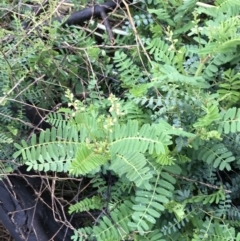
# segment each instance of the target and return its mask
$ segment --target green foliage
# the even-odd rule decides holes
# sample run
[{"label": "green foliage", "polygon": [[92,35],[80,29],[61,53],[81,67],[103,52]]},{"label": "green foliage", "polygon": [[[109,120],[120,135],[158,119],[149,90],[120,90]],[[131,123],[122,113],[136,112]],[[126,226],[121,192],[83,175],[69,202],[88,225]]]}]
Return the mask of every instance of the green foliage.
[{"label": "green foliage", "polygon": [[37,141],[36,133],[31,137],[31,143],[30,147],[23,139],[21,145],[16,143],[15,142],[15,147],[19,150],[14,153],[14,158],[19,157],[17,156],[22,155],[23,159],[29,167],[29,171],[31,169],[49,171],[49,170],[61,172],[64,171],[66,172],[70,162],[76,154],[79,144],[78,139],[79,141],[78,132],[74,128],[70,128],[68,126],[62,127],[55,128],[49,129],[41,133]]},{"label": "green foliage", "polygon": [[151,180],[151,187],[146,190],[141,188],[136,190],[135,203],[132,208],[134,212],[132,216],[133,221],[128,224],[131,227],[135,229],[142,235],[149,230],[152,225],[156,223],[156,219],[158,219],[163,211],[165,210],[164,205],[168,203],[170,198],[172,197],[172,193],[174,189],[175,179],[167,173],[163,172]]},{"label": "green foliage", "polygon": [[119,240],[124,239],[129,232],[130,232],[130,228],[127,224],[130,220],[132,211],[131,209],[132,203],[128,201],[126,201],[113,211],[111,212],[109,216],[105,216],[99,221],[99,225],[92,228],[88,227],[79,229],[75,231],[73,238],[73,240],[94,240],[95,237],[98,240]]},{"label": "green foliage", "polygon": [[234,161],[235,159],[236,158],[232,155],[234,154],[226,148],[223,143],[214,143],[208,142],[210,143],[205,144],[195,151],[194,152],[199,160],[202,160],[208,164],[212,164],[214,168],[218,168],[221,170],[228,169],[226,170],[231,170],[231,168],[230,163]]},{"label": "green foliage", "polygon": [[85,145],[81,145],[77,151],[76,154],[76,159],[73,160],[69,169],[69,172],[74,175],[83,175],[88,173],[96,168],[97,168],[107,162],[108,158],[107,157],[97,153],[90,149],[86,146]]},{"label": "green foliage", "polygon": [[119,72],[120,78],[122,82],[123,87],[128,87],[126,88],[133,87],[139,80],[139,79],[143,78],[143,74],[140,70],[140,69],[132,60],[127,57],[127,56],[128,55],[123,52],[116,51],[113,59]]},{"label": "green foliage", "polygon": [[79,212],[88,211],[92,209],[98,209],[102,208],[102,200],[97,196],[95,196],[90,199],[89,198],[85,198],[84,200],[77,203],[73,205],[69,208],[69,214],[73,213],[74,212]]},{"label": "green foliage", "polygon": [[191,198],[185,200],[184,203],[184,204],[187,203],[191,203],[195,202],[197,203],[199,202],[203,204],[203,205],[205,204],[212,203],[214,202],[218,204],[220,200],[225,200],[225,196],[223,191],[221,188],[220,190],[215,193],[214,193],[210,195],[201,195],[195,196]]},{"label": "green foliage", "polygon": [[202,225],[202,229],[200,230],[196,230],[193,239],[194,241],[207,239],[212,241],[217,240],[222,240],[220,241],[229,240],[239,240],[240,237],[239,234],[236,234],[235,229],[231,227],[228,227],[228,225],[219,223],[218,221],[214,221],[210,219],[207,219]]},{"label": "green foliage", "polygon": [[227,109],[227,111],[222,111],[221,116],[222,116],[222,120],[220,124],[219,125],[219,131],[223,131],[226,135],[227,134],[231,132],[231,133],[235,133],[240,131],[240,124],[239,120],[240,116],[240,110],[235,107],[234,107]]},{"label": "green foliage", "polygon": [[[21,35],[22,28],[20,20],[14,16],[11,25],[16,33],[11,41],[3,45],[0,57],[0,92],[1,96],[0,103],[0,152],[2,173],[20,163],[27,165],[29,170],[50,171],[79,179],[90,180],[79,202],[69,204],[69,213],[90,214],[94,221],[84,220],[74,231],[72,239],[76,241],[91,240],[103,241],[138,240],[166,241],[175,240],[183,241],[208,240],[240,240],[239,185],[240,156],[239,151],[240,140],[239,71],[240,44],[239,33],[240,19],[239,0],[198,1],[194,0],[181,1],[173,0],[168,1],[150,0],[133,5],[130,11],[123,15],[119,12],[113,14],[114,22],[128,18],[121,30],[115,37],[116,46],[108,46],[106,35],[97,30],[96,23],[92,26],[62,28],[60,23],[54,22],[43,26],[39,24],[40,31],[32,29],[32,35]],[[23,128],[26,122],[23,111],[18,106],[19,112],[14,114],[13,107],[19,103],[37,105],[46,110],[53,110],[46,119],[53,127],[34,134]],[[8,29],[0,30],[1,39],[14,32]],[[60,109],[54,108],[57,101],[64,103]],[[44,33],[44,37],[39,38],[38,32]],[[48,17],[46,11],[41,20]],[[14,164],[10,164],[10,159],[14,159]],[[22,15],[27,16],[26,10]]]},{"label": "green foliage", "polygon": [[235,75],[235,71],[230,69],[223,73],[223,78],[222,76],[223,81],[220,85],[219,83],[219,90],[216,92],[218,92],[221,99],[227,102],[231,106],[239,101],[239,82],[240,84],[239,77],[239,73],[236,73]]},{"label": "green foliage", "polygon": [[126,125],[120,125],[116,124],[110,136],[110,142],[111,140],[110,148],[110,152],[114,155],[117,153],[125,152],[125,153],[137,151],[141,150],[142,153],[149,152],[151,155],[154,151],[158,154],[165,153],[165,148],[163,147],[169,145],[173,142],[170,141],[171,137],[164,133],[164,129],[160,128],[161,126],[156,124],[150,125],[145,123],[139,130],[138,122],[134,121],[128,121]]},{"label": "green foliage", "polygon": [[215,105],[211,105],[210,107],[209,103],[207,107],[203,107],[203,109],[206,113],[206,115],[198,120],[193,126],[196,128],[201,127],[206,127],[208,126],[215,121],[219,119],[220,119],[218,111],[218,107]]}]

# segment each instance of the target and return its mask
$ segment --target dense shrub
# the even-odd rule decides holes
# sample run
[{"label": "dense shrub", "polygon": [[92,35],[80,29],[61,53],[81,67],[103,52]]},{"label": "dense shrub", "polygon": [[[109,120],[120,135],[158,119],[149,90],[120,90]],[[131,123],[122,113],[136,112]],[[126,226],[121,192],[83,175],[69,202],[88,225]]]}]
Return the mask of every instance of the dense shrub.
[{"label": "dense shrub", "polygon": [[[90,184],[84,197],[78,202],[69,204],[69,214],[100,211],[93,222],[88,220],[76,228],[73,240],[195,240],[240,240],[239,229],[239,156],[240,110],[239,77],[240,37],[239,0],[198,1],[192,0],[180,1],[172,0],[168,1],[148,0],[129,5],[124,1],[121,7],[109,17],[116,26],[113,39],[100,29],[101,25],[96,21],[85,22],[84,26],[62,26],[60,22],[51,20],[58,3],[50,2],[50,7],[40,15],[32,19],[32,25],[24,32],[22,23],[29,18],[30,12],[28,8],[22,10],[21,16],[12,14],[4,16],[6,27],[0,30],[2,45],[0,61],[1,71],[0,75],[1,109],[0,119],[1,153],[2,164],[6,171],[23,162],[30,169],[63,173],[69,176],[90,178]],[[29,136],[24,115],[25,108],[20,109],[20,105],[34,105],[52,112],[47,115],[47,121],[53,127]],[[55,106],[61,102],[63,106],[56,110]],[[16,105],[18,110],[17,114],[12,111]],[[72,7],[77,8],[74,0]],[[7,25],[7,16],[11,21]]]}]

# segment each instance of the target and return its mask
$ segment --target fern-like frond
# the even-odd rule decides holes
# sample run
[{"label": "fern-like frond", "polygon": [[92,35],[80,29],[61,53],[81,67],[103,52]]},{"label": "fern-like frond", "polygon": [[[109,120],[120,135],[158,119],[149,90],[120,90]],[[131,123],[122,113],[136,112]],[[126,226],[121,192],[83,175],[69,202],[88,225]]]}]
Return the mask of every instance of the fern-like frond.
[{"label": "fern-like frond", "polygon": [[61,113],[57,113],[53,112],[54,113],[49,113],[47,117],[47,121],[51,124],[56,127],[61,127],[66,126],[68,125],[68,121],[64,119],[62,114]]},{"label": "fern-like frond", "polygon": [[92,228],[83,228],[79,229],[74,233],[73,240],[80,241],[92,240],[103,241],[114,241],[129,240],[130,238],[130,233],[131,231],[127,224],[130,221],[132,212],[131,208],[132,204],[131,202],[127,201],[124,202],[124,203],[120,205],[120,207],[111,212],[109,216],[105,216],[100,219],[97,225]]},{"label": "fern-like frond", "polygon": [[[149,12],[155,14],[156,14],[157,18],[157,19],[167,22],[169,25],[174,26],[175,24],[171,17],[166,10],[167,9],[160,8],[156,8],[158,9],[148,9]],[[157,40],[161,41],[160,39]]]},{"label": "fern-like frond", "polygon": [[[196,5],[197,0],[187,0],[189,1],[184,1],[180,4],[179,5],[176,11],[176,13],[174,17],[174,20],[177,24],[180,20],[181,22],[184,15],[185,16],[188,14],[192,14],[193,10]],[[174,34],[176,34],[180,32],[184,32],[186,33],[188,29],[189,29],[195,24],[189,22],[181,28],[177,28]]]},{"label": "fern-like frond", "polygon": [[[118,178],[118,179],[111,188],[111,200],[112,206],[114,206],[122,199],[126,200],[129,199],[131,193],[135,187],[133,184],[130,188],[129,185],[129,180],[124,176],[120,178]],[[111,207],[111,204],[110,205]]]},{"label": "fern-like frond", "polygon": [[10,136],[9,138],[9,133],[6,133],[6,134],[3,132],[1,132],[0,135],[0,144],[4,143],[8,143],[9,144],[13,142],[13,140]]},{"label": "fern-like frond", "polygon": [[162,172],[162,173],[151,179],[151,186],[148,190],[140,188],[138,188],[136,192],[135,203],[132,208],[133,208],[134,212],[132,216],[133,221],[128,224],[131,228],[135,229],[142,235],[152,227],[165,209],[164,205],[169,202],[169,198],[172,198],[172,193],[174,189],[175,179],[166,172]]},{"label": "fern-like frond", "polygon": [[[153,39],[148,39],[146,42],[147,47],[145,48],[150,51],[149,52],[150,55],[153,55],[155,61],[159,63],[171,64],[175,64],[176,61],[174,61],[175,53],[174,51],[169,51],[170,46],[159,38],[155,38]],[[156,11],[158,11],[157,9]]]},{"label": "fern-like frond", "polygon": [[218,217],[226,217],[232,208],[232,204],[231,195],[230,197],[229,193],[224,193],[225,197],[220,200],[219,201],[217,208],[216,206],[215,215]]},{"label": "fern-like frond", "polygon": [[213,165],[214,168],[220,168],[218,169],[223,170],[225,169],[229,171],[231,168],[230,163],[234,161],[235,159],[231,151],[230,151],[225,147],[223,143],[215,144],[209,143],[203,146],[202,146],[200,152],[198,149],[198,159],[203,161],[209,164],[209,165]]},{"label": "fern-like frond", "polygon": [[107,194],[107,189],[108,187],[106,181],[103,176],[99,173],[95,173],[92,175],[88,175],[89,178],[93,178],[91,180],[91,185],[92,187],[97,189],[97,193],[101,196],[103,196],[106,192]]},{"label": "fern-like frond", "polygon": [[165,147],[173,143],[170,141],[171,137],[163,132],[165,131],[158,128],[158,125],[154,125],[144,124],[139,130],[138,121],[128,121],[127,124],[119,125],[119,124],[115,126],[113,131],[110,137],[110,151],[113,157],[117,153],[127,153],[138,152],[145,153],[147,150],[151,155],[154,151],[158,154],[165,153]]},{"label": "fern-like frond", "polygon": [[153,75],[154,85],[159,88],[161,88],[163,84],[169,83],[182,84],[180,85],[185,84],[192,87],[193,88],[209,88],[209,84],[200,76],[186,76],[178,72],[178,70],[172,66],[168,65],[160,65],[156,63],[153,63],[153,70],[152,68]]},{"label": "fern-like frond", "polygon": [[[226,183],[225,185],[228,191],[229,189],[231,197],[232,200],[237,199],[240,197],[239,189],[240,187],[240,176],[238,175],[235,175],[231,176],[231,178],[230,183]],[[240,217],[240,215],[238,216]],[[240,220],[240,218],[238,219]]]},{"label": "fern-like frond", "polygon": [[[146,44],[147,45],[146,49],[149,50],[149,55],[154,57],[153,58],[154,60],[153,64],[155,65],[160,64],[160,65],[165,64],[171,66],[172,66],[181,73],[184,73],[183,63],[185,58],[185,53],[186,51],[184,47],[178,50],[171,50],[171,45],[163,40],[159,39],[159,35],[158,37],[150,39],[147,39]],[[156,11],[160,11],[158,10],[152,10],[153,12]]]},{"label": "fern-like frond", "polygon": [[165,239],[164,239],[162,234],[159,229],[155,229],[157,230],[154,230],[150,232],[145,233],[141,236],[142,235],[137,235],[136,233],[136,240],[141,241],[165,241]]},{"label": "fern-like frond", "polygon": [[94,209],[101,209],[103,205],[101,197],[95,196],[91,198],[86,198],[83,200],[75,204],[70,206],[69,209],[68,213],[71,214],[74,212],[79,213],[77,212],[81,212],[88,211]]},{"label": "fern-like frond", "polygon": [[74,175],[84,175],[98,168],[102,165],[108,161],[109,156],[102,154],[97,153],[91,149],[88,148],[85,144],[81,144],[77,150],[76,154],[76,158],[72,161],[70,166],[69,167],[69,172]]},{"label": "fern-like frond", "polygon": [[[227,223],[223,223],[223,225],[220,221],[216,220],[207,218],[206,221],[203,222],[201,228],[200,226],[199,232],[194,235],[194,241],[201,241],[205,239],[205,237],[209,237],[208,238],[207,240],[212,241],[219,241],[234,240],[238,241],[240,240],[240,236],[238,232],[232,227],[230,227]],[[224,233],[223,231],[224,229]]]},{"label": "fern-like frond", "polygon": [[234,221],[236,222],[235,225],[236,223],[240,224],[240,214],[239,207],[230,206],[230,207],[227,211],[227,215],[226,213],[227,219],[228,221],[232,220],[234,223]]},{"label": "fern-like frond", "polygon": [[221,200],[225,200],[225,194],[222,188],[216,192],[208,195],[204,195],[204,194],[191,197],[191,198],[185,200],[184,203],[184,204],[189,203],[202,203],[204,205],[211,203],[216,203],[218,204]]},{"label": "fern-like frond", "polygon": [[16,143],[14,145],[19,150],[14,153],[14,158],[21,156],[25,162],[29,166],[27,170],[33,169],[41,171],[42,170],[47,171],[49,170],[62,172],[63,171],[67,171],[68,166],[70,162],[74,157],[77,150],[79,146],[79,134],[75,129],[68,126],[64,126],[66,127],[61,127],[49,129],[41,132],[38,139],[35,134],[31,137],[30,144],[23,140],[22,139],[21,145]]},{"label": "fern-like frond", "polygon": [[162,234],[166,235],[164,236],[169,236],[170,234],[170,238],[171,236],[174,241],[174,234],[176,234],[181,230],[188,225],[189,221],[190,220],[186,217],[180,221],[175,218],[175,217],[168,215],[169,216],[171,221],[168,221],[167,225],[166,223],[165,225],[166,221],[164,219],[162,222],[162,226],[160,230]]},{"label": "fern-like frond", "polygon": [[216,4],[216,8],[220,13],[224,11],[225,13],[225,11],[229,11],[229,10],[233,12],[234,12],[234,9],[238,9],[240,5],[240,1],[238,0],[218,0],[214,3]]},{"label": "fern-like frond", "polygon": [[218,130],[221,134],[222,131],[226,134],[240,132],[240,109],[238,109],[235,107],[234,107],[226,110],[227,111],[223,110],[220,114],[221,118],[221,120],[219,124]]},{"label": "fern-like frond", "polygon": [[[210,81],[216,76],[219,74],[219,68],[224,64],[229,62],[235,57],[235,53],[221,53],[214,55],[208,58],[210,59],[205,63],[205,67],[203,69],[202,74],[204,78]],[[200,62],[196,63],[194,64],[200,64]]]},{"label": "fern-like frond", "polygon": [[223,73],[223,76],[224,82],[219,84],[219,88],[217,92],[218,92],[222,101],[224,100],[225,101],[229,102],[230,107],[233,103],[234,104],[240,100],[240,75],[239,73],[235,73],[233,70],[229,69]]},{"label": "fern-like frond", "polygon": [[104,130],[103,132],[102,128],[96,120],[98,116],[98,114],[93,111],[89,114],[84,113],[79,111],[80,112],[75,113],[75,114],[74,118],[71,119],[69,124],[75,128],[76,130],[81,131],[81,133],[80,138],[81,142],[85,142],[87,138],[88,140],[89,141],[95,141],[97,137],[98,138],[106,136],[105,135]]},{"label": "fern-like frond", "polygon": [[166,134],[179,136],[184,137],[192,138],[196,136],[195,134],[185,131],[181,128],[177,128],[173,126],[172,126],[168,123],[166,121],[160,120],[158,123],[158,128],[160,129],[164,129],[164,131]]},{"label": "fern-like frond", "polygon": [[236,47],[240,42],[240,37],[236,37],[233,39],[225,40],[225,41],[221,43],[215,42],[207,44],[203,49],[199,50],[199,54],[204,55],[209,55],[219,53],[234,52],[236,48]]},{"label": "fern-like frond", "polygon": [[128,57],[124,52],[116,51],[113,59],[115,63],[117,68],[120,75],[120,78],[122,82],[122,86],[125,87],[131,88],[144,76],[142,72],[138,66],[129,58]]},{"label": "fern-like frond", "polygon": [[140,124],[145,123],[149,123],[150,121],[148,113],[145,112],[147,111],[144,111],[136,104],[132,102],[127,102],[129,103],[126,103],[124,107],[123,107],[126,114],[127,121],[128,120],[138,120],[138,121]]},{"label": "fern-like frond", "polygon": [[215,21],[213,26],[213,20],[207,21],[206,26],[201,29],[201,31],[209,37],[209,42],[205,44],[203,48],[199,50],[199,54],[202,55],[206,56],[207,55],[211,55],[219,53],[223,53],[234,52],[234,51],[239,44],[240,39],[239,35],[238,30],[237,31],[240,21],[238,17],[239,16],[232,16],[220,14]]},{"label": "fern-like frond", "polygon": [[133,182],[138,186],[144,185],[145,187],[149,187],[149,185],[148,181],[152,176],[150,169],[147,165],[146,167],[147,162],[145,157],[143,154],[135,152],[130,152],[132,153],[117,154],[115,159],[112,162],[110,169],[120,176],[125,175],[126,175],[126,178]]},{"label": "fern-like frond", "polygon": [[[13,114],[12,113],[12,112],[8,107],[4,106],[0,106],[0,117],[2,122],[5,123],[9,123],[10,120],[11,122],[11,118]],[[1,99],[0,102],[1,104]]]},{"label": "fern-like frond", "polygon": [[202,108],[206,113],[207,114],[203,117],[199,118],[197,122],[193,125],[195,128],[200,127],[206,127],[208,126],[215,121],[219,120],[220,118],[218,107],[216,104],[207,104],[207,106]]},{"label": "fern-like frond", "polygon": [[160,164],[162,166],[166,166],[164,165],[170,166],[168,165],[173,165],[175,161],[175,158],[168,153],[164,153],[166,154],[159,154],[156,158],[156,163]]}]

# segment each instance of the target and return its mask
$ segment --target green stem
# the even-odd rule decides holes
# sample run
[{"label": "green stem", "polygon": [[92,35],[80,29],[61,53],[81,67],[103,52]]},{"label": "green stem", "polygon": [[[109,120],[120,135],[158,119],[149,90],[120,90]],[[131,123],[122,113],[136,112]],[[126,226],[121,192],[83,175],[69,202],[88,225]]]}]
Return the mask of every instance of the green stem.
[{"label": "green stem", "polygon": [[203,68],[205,64],[205,62],[206,64],[211,57],[211,55],[209,55],[203,59],[201,59],[200,63],[197,70],[195,74],[195,76],[199,76],[202,71]]}]

